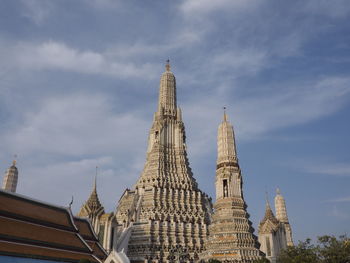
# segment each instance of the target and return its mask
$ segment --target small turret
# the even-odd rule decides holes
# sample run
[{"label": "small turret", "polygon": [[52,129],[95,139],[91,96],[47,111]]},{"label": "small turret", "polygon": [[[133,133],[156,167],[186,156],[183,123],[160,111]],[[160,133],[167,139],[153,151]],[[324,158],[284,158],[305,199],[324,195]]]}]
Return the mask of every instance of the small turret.
[{"label": "small turret", "polygon": [[[269,228],[269,231],[274,230],[272,231],[274,231],[278,228],[279,224],[279,222],[273,213],[273,212],[267,199],[266,202],[265,213],[264,217],[260,223],[259,227],[259,231],[264,231],[261,229],[267,221],[270,221],[269,227],[273,227],[272,228],[271,230]],[[267,230],[265,229],[264,229],[265,232]]]},{"label": "small turret", "polygon": [[288,218],[287,214],[285,201],[282,195],[281,194],[279,189],[277,188],[276,192],[275,203],[276,215],[277,219],[281,222],[287,223],[288,222]]},{"label": "small turret", "polygon": [[161,75],[160,86],[159,99],[158,112],[159,114],[170,115],[175,116],[176,112],[177,105],[176,100],[176,80],[174,75],[170,70],[170,62],[168,59],[165,67],[166,71]]},{"label": "small turret", "polygon": [[292,233],[291,227],[289,223],[286,206],[285,200],[283,196],[282,196],[280,191],[277,187],[276,192],[275,203],[276,215],[277,219],[284,224],[286,232],[287,244],[289,246],[293,246]]},{"label": "small turret", "polygon": [[80,210],[78,214],[79,217],[85,217],[90,219],[92,225],[96,232],[97,234],[98,232],[98,223],[99,219],[104,213],[104,208],[100,202],[98,197],[97,190],[96,175],[95,177],[93,187],[93,189],[88,200],[84,203]]},{"label": "small turret", "polygon": [[219,125],[218,130],[217,144],[218,148],[218,153],[217,164],[228,162],[232,162],[237,163],[237,157],[235,139],[233,127],[229,122],[228,119],[226,112],[226,108],[224,108],[224,112],[223,119],[222,123]]},{"label": "small turret", "polygon": [[269,203],[268,198],[266,193],[266,205],[264,218],[260,222],[258,230],[260,246],[260,250],[265,253],[267,259],[269,259],[271,263],[276,263],[278,257],[281,251],[287,247],[284,225],[274,215]]},{"label": "small turret", "polygon": [[216,201],[214,205],[214,212],[211,218],[211,224],[209,228],[209,234],[205,256],[206,260],[213,259],[223,262],[253,262],[261,257],[262,253],[258,250],[259,246],[247,210],[247,206],[244,200],[242,191],[243,181],[240,168],[238,163],[235,146],[235,141],[233,127],[228,121],[226,112],[224,107],[223,119],[218,128],[218,155],[215,180],[216,196]]},{"label": "small turret", "polygon": [[18,180],[18,170],[16,166],[16,160],[13,160],[12,166],[11,166],[6,170],[4,179],[3,180],[3,184],[2,188],[7,191],[13,192],[17,192],[16,191]]}]

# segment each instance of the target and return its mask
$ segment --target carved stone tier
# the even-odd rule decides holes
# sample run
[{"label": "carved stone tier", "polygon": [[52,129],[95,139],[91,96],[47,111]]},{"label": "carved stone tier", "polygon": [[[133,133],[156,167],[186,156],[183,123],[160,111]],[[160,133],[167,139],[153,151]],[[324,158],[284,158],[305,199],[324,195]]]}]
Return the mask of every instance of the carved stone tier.
[{"label": "carved stone tier", "polygon": [[[116,216],[118,223],[123,225],[124,229],[130,227],[132,228],[127,251],[128,256],[132,262],[143,262],[147,261],[158,262],[176,261],[180,258],[188,262],[198,260],[200,254],[205,248],[205,243],[208,233],[208,226],[210,222],[211,203],[207,195],[198,189],[197,183],[193,176],[186,153],[185,129],[182,120],[181,111],[176,104],[176,84],[175,77],[170,70],[170,65],[166,64],[166,72],[161,76],[158,110],[155,114],[153,123],[149,136],[146,162],[141,175],[132,190],[127,189],[121,198],[117,207]],[[122,231],[120,231],[119,239],[122,237]]]},{"label": "carved stone tier", "polygon": [[214,212],[209,230],[209,236],[206,247],[207,251],[200,256],[205,260],[214,259],[224,262],[239,262],[250,263],[262,257],[259,248],[259,244],[247,212],[247,206],[243,198],[242,185],[243,185],[241,171],[239,167],[236,150],[233,128],[228,121],[225,112],[224,119],[218,129],[218,155],[216,175],[216,202],[214,206]]}]

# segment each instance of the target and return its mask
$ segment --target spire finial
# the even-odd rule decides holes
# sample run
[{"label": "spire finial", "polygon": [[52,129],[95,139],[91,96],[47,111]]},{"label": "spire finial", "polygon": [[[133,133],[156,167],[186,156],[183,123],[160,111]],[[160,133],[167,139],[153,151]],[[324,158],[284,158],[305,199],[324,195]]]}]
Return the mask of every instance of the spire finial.
[{"label": "spire finial", "polygon": [[170,61],[168,58],[166,61],[166,66],[165,64],[166,71],[170,71]]},{"label": "spire finial", "polygon": [[94,190],[96,191],[97,183],[98,167],[99,166],[96,166],[96,172],[94,180],[94,184],[93,189]]},{"label": "spire finial", "polygon": [[226,107],[225,106],[223,107],[224,113],[223,119],[225,123],[226,121],[227,123],[227,116],[226,111]]},{"label": "spire finial", "polygon": [[276,191],[277,195],[280,195],[281,193],[279,188],[277,187]]},{"label": "spire finial", "polygon": [[18,158],[17,154],[14,155],[13,166],[15,166],[17,162],[17,156]]},{"label": "spire finial", "polygon": [[268,196],[268,193],[269,192],[265,191],[266,204],[266,208],[267,207],[271,208],[270,207]]}]

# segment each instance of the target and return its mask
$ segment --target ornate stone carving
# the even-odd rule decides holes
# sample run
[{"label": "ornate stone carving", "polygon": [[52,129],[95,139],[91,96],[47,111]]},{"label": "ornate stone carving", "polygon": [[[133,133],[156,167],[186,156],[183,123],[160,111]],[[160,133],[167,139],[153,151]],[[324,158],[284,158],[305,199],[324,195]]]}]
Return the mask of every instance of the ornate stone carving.
[{"label": "ornate stone carving", "polygon": [[170,70],[170,66],[167,62],[166,71],[161,75],[158,109],[154,116],[153,124],[149,134],[147,157],[145,165],[141,175],[133,189],[125,191],[119,202],[116,213],[117,222],[125,227],[133,225],[128,247],[127,254],[132,262],[156,261],[161,262],[171,261],[176,251],[186,251],[186,260],[193,261],[198,260],[198,254],[204,250],[210,221],[211,205],[209,197],[200,190],[189,166],[186,150],[186,142],[185,129],[182,120],[181,112],[176,103],[176,82],[174,74]]},{"label": "ornate stone carving", "polygon": [[261,253],[259,250],[259,245],[257,241],[257,237],[253,234],[254,230],[248,214],[246,210],[247,206],[244,200],[242,190],[242,177],[240,168],[238,164],[233,127],[228,122],[226,113],[224,113],[224,119],[218,129],[218,154],[216,176],[216,202],[214,206],[215,211],[212,217],[212,222],[209,228],[210,234],[207,243],[207,250],[202,254],[202,258],[206,260],[211,259],[216,259],[225,262],[244,262],[249,263],[261,257]]}]

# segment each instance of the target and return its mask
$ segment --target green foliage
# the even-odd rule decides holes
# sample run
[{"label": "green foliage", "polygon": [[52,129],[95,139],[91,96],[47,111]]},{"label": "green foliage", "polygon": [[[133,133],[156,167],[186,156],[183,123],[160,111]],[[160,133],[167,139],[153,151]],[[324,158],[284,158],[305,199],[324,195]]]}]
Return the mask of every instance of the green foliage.
[{"label": "green foliage", "polygon": [[350,239],[348,238],[344,235],[345,236],[340,236],[338,240],[335,236],[325,236],[319,237],[318,241],[320,245],[319,246],[319,256],[322,261],[320,262],[331,263],[349,263],[350,261]]},{"label": "green foliage", "polygon": [[292,247],[288,247],[286,250],[282,251],[278,259],[278,262],[285,263],[350,263],[350,240],[345,236],[340,236],[338,240],[335,236],[322,236],[319,237],[316,245],[312,244],[310,238],[303,242],[299,242],[297,246]]},{"label": "green foliage", "polygon": [[210,259],[209,258],[208,263],[220,263],[222,262],[216,259]]}]

